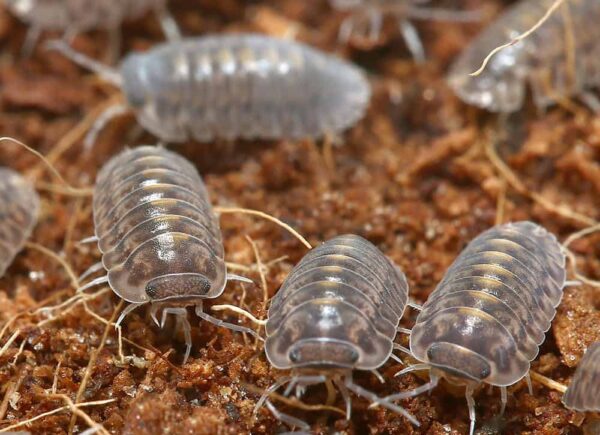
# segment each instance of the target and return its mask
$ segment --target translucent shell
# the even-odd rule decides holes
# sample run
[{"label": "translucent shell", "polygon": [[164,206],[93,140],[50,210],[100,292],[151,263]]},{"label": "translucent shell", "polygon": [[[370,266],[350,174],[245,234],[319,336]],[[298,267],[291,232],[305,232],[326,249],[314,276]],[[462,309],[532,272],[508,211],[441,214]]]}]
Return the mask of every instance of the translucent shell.
[{"label": "translucent shell", "polygon": [[600,412],[600,342],[596,342],[589,347],[579,364],[572,380],[562,399],[563,403],[567,408],[582,412]]},{"label": "translucent shell", "polygon": [[397,327],[408,300],[408,286],[404,274],[370,242],[356,235],[344,235],[330,240],[309,252],[291,272],[274,298],[268,314],[265,350],[270,363],[277,368],[320,367],[371,369],[378,367],[385,363],[390,355]]},{"label": "translucent shell", "polygon": [[30,235],[37,221],[39,206],[39,196],[30,184],[19,173],[7,168],[0,168],[0,277],[4,275],[5,271],[12,262],[15,256],[21,251]]},{"label": "translucent shell", "polygon": [[494,227],[475,238],[455,260],[436,289],[429,297],[412,330],[410,343],[411,349],[416,358],[450,375],[500,386],[512,385],[526,375],[531,361],[537,356],[539,346],[543,341],[561,299],[565,282],[565,258],[560,245],[554,236],[541,227],[531,222],[517,222]]},{"label": "translucent shell", "polygon": [[94,197],[94,222],[103,264],[108,271],[109,283],[114,292],[129,302],[135,303],[152,302],[176,299],[212,298],[222,294],[226,279],[226,269],[219,225],[213,212],[202,180],[195,168],[183,157],[159,147],[144,146],[122,152],[107,163],[98,175]]},{"label": "translucent shell", "polygon": [[165,141],[180,142],[190,139],[206,142],[216,138],[231,139],[269,139],[318,137],[346,129],[363,117],[370,98],[370,87],[363,74],[358,68],[342,60],[302,44],[287,40],[252,34],[238,34],[191,38],[159,45],[145,53],[129,55],[122,64],[123,90],[129,104],[136,112],[139,122],[148,130]]}]

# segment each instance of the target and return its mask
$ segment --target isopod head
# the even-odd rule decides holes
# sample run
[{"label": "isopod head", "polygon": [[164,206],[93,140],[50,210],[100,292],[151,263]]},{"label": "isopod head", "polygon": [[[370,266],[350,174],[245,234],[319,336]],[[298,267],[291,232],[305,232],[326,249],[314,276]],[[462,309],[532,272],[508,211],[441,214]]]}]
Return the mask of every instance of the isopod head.
[{"label": "isopod head", "polygon": [[470,74],[477,70],[483,58],[468,49],[464,52],[452,66],[448,75],[448,83],[458,97],[466,103],[492,112],[511,113],[521,108],[525,97],[525,72],[522,64],[519,60],[522,49],[519,44],[506,48],[494,56],[479,75],[471,76]]},{"label": "isopod head", "polygon": [[223,260],[213,253],[202,240],[184,233],[165,233],[153,238],[139,246],[124,263],[109,270],[109,284],[119,296],[131,303],[174,301],[183,302],[215,297],[222,293],[226,282],[226,266]]}]

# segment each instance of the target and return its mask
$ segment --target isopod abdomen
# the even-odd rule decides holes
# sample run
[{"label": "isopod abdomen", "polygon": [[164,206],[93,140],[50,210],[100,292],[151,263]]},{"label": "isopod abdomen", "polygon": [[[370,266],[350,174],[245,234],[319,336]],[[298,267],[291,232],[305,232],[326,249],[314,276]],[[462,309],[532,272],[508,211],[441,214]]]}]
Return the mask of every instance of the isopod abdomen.
[{"label": "isopod abdomen", "polygon": [[600,342],[596,342],[589,347],[580,362],[576,370],[573,378],[569,386],[562,399],[563,404],[568,408],[581,412],[600,412],[600,391],[598,387],[600,386]]},{"label": "isopod abdomen", "polygon": [[216,139],[278,139],[317,138],[327,134],[334,134],[349,127],[363,117],[370,98],[370,86],[362,72],[356,67],[334,56],[328,55],[301,43],[254,34],[237,34],[199,37],[158,45],[147,52],[131,54],[125,58],[118,72],[91,62],[62,43],[53,43],[54,47],[75,60],[95,70],[121,87],[126,99],[126,105],[120,108],[112,106],[108,115],[115,115],[125,110],[133,110],[142,126],[164,141],[181,142],[191,139],[206,142]]},{"label": "isopod abdomen", "polygon": [[542,109],[562,98],[582,95],[590,88],[600,84],[599,62],[600,56],[600,46],[596,43],[600,37],[600,31],[596,24],[600,16],[600,1],[572,0],[562,5],[538,28],[524,39],[498,52],[479,76],[473,77],[468,75],[478,69],[485,57],[498,46],[531,28],[551,7],[556,0],[522,0],[512,6],[478,36],[462,53],[451,67],[449,75],[449,83],[459,97],[467,103],[495,112],[514,112],[522,107],[526,93],[526,86],[530,84],[535,104]]},{"label": "isopod abdomen", "polygon": [[388,396],[389,400],[411,397],[421,392],[434,388],[441,376],[453,383],[466,386],[471,420],[471,434],[474,430],[475,418],[473,390],[478,384],[483,383],[501,387],[503,409],[506,402],[506,387],[515,383],[527,375],[531,362],[536,356],[562,297],[566,274],[564,253],[556,238],[543,228],[531,222],[517,222],[494,227],[475,238],[462,252],[447,271],[443,279],[429,297],[417,319],[410,336],[410,350],[414,357],[423,363],[416,365],[414,369],[430,368],[431,382],[415,390]]},{"label": "isopod abdomen", "polygon": [[[372,401],[400,413],[417,425],[415,418],[403,409],[388,402],[382,402],[375,394],[364,389],[352,381],[352,370],[374,370],[384,364],[391,356],[400,319],[408,302],[408,285],[404,274],[383,253],[367,240],[355,235],[344,235],[332,239],[309,252],[291,272],[272,301],[266,325],[265,353],[271,365],[279,369],[292,369],[292,376],[281,379],[265,393],[257,405],[258,409],[269,393],[287,383],[286,395],[294,388],[331,380],[342,392],[346,402],[348,419],[351,404],[347,389]],[[280,417],[287,417],[271,407],[276,416],[284,421],[292,421]]]},{"label": "isopod abdomen", "polygon": [[27,180],[13,170],[6,168],[0,168],[0,277],[4,275],[5,271],[18,253],[23,248],[37,221],[39,205],[39,196]]},{"label": "isopod abdomen", "polygon": [[227,274],[219,224],[213,212],[203,181],[194,166],[184,158],[161,147],[144,146],[124,151],[111,159],[99,173],[94,191],[93,209],[96,240],[102,256],[101,266],[108,272],[107,276],[96,279],[83,288],[107,282],[118,296],[131,303],[123,312],[118,323],[132,310],[144,304],[152,304],[151,313],[157,324],[156,312],[163,308],[162,327],[167,313],[175,314],[183,327],[187,345],[186,360],[191,348],[190,326],[187,320],[186,306],[195,305],[197,315],[204,319],[232,329],[255,333],[247,328],[226,324],[211,317],[202,311],[202,300],[219,296],[224,290],[227,280],[235,277]]}]

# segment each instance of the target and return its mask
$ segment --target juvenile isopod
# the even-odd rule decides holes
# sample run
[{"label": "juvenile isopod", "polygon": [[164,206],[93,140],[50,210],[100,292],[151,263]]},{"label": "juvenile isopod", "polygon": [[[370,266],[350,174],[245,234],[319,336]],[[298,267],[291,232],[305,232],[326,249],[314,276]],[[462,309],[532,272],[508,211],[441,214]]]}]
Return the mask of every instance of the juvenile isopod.
[{"label": "juvenile isopod", "polygon": [[465,386],[471,424],[470,433],[475,431],[475,410],[473,391],[481,382],[501,387],[502,413],[507,402],[507,387],[527,376],[531,362],[536,356],[562,297],[565,280],[565,256],[561,247],[553,235],[537,224],[525,221],[496,226],[482,233],[471,242],[456,259],[422,308],[410,335],[410,350],[414,357],[421,362],[399,373],[404,373],[415,370],[430,370],[430,381],[414,390],[388,396],[384,400],[396,400],[412,397],[434,388],[442,377],[454,384]]},{"label": "juvenile isopod", "polygon": [[45,31],[64,31],[67,39],[79,33],[95,29],[107,29],[113,39],[112,46],[118,46],[120,35],[119,28],[124,21],[138,18],[150,11],[154,11],[159,19],[165,33],[170,39],[178,37],[179,33],[177,26],[167,10],[165,0],[15,0],[4,0],[4,3],[11,13],[30,26],[24,46],[24,52],[30,52],[39,38],[41,33]]},{"label": "juvenile isopod", "polygon": [[0,277],[4,275],[5,271],[12,262],[14,258],[23,248],[37,221],[39,205],[39,196],[27,180],[13,170],[6,168],[0,168]]},{"label": "juvenile isopod", "polygon": [[455,93],[466,103],[495,112],[513,112],[519,110],[524,103],[527,85],[531,87],[534,103],[542,109],[563,98],[578,96],[585,98],[592,105],[595,98],[587,91],[600,84],[600,46],[597,42],[600,37],[597,21],[600,17],[600,1],[572,0],[565,3],[549,17],[547,21],[521,41],[502,50],[493,57],[479,76],[468,75],[477,70],[486,56],[497,47],[534,26],[553,4],[556,0],[522,0],[513,5],[479,35],[462,53],[451,67],[448,80]]},{"label": "juvenile isopod", "polygon": [[[107,270],[107,275],[93,280],[79,290],[107,282],[115,294],[129,303],[117,321],[117,325],[134,309],[146,304],[151,304],[151,316],[158,325],[163,327],[167,314],[174,314],[184,331],[186,346],[185,361],[189,356],[191,348],[191,329],[187,317],[187,306],[194,305],[196,313],[199,317],[212,323],[235,330],[257,334],[251,329],[223,322],[203,312],[203,300],[220,296],[228,280],[242,278],[227,273],[219,224],[213,212],[203,181],[194,166],[184,158],[161,147],[142,146],[132,149],[127,149],[111,159],[101,170],[97,178],[93,196],[94,238],[102,255],[102,262],[91,267],[86,275],[102,269]],[[157,312],[162,308],[162,320],[158,323]]]},{"label": "juvenile isopod", "polygon": [[573,378],[562,399],[563,404],[568,408],[581,412],[600,412],[600,342],[596,342],[589,347],[585,353],[576,370]]},{"label": "juvenile isopod", "polygon": [[429,20],[463,22],[477,21],[480,17],[479,11],[459,11],[423,6],[424,1],[414,0],[329,0],[333,8],[350,14],[342,23],[339,32],[340,41],[347,42],[358,27],[367,26],[367,38],[374,43],[379,37],[383,23],[384,15],[392,16],[397,20],[399,29],[406,44],[414,59],[419,62],[425,61],[425,51],[417,30],[410,20]]},{"label": "juvenile isopod", "polygon": [[80,64],[96,72],[122,89],[126,102],[122,105],[110,107],[91,130],[85,143],[90,146],[96,134],[111,118],[132,109],[142,126],[165,142],[183,142],[190,139],[206,142],[216,139],[280,139],[315,138],[339,132],[349,127],[363,117],[370,98],[370,86],[362,72],[356,67],[336,57],[323,53],[301,43],[254,34],[236,34],[199,37],[161,44],[146,52],[127,55],[118,70],[113,70],[81,55],[62,42],[52,43],[53,47]]},{"label": "juvenile isopod", "polygon": [[[297,393],[306,386],[331,381],[341,392],[346,404],[346,416],[350,419],[351,399],[348,390],[401,414],[417,425],[416,419],[405,410],[390,403],[384,403],[373,393],[354,383],[352,377],[352,370],[377,370],[391,357],[399,321],[408,302],[408,284],[402,271],[370,242],[356,235],[345,235],[331,239],[308,253],[290,273],[273,299],[269,309],[266,330],[265,353],[270,364],[277,369],[291,370],[291,374],[281,378],[266,391],[256,405],[255,412],[264,404],[270,394],[288,383],[284,395],[290,394],[295,387]],[[269,408],[280,421],[309,430],[307,423],[278,411],[267,401]]]}]

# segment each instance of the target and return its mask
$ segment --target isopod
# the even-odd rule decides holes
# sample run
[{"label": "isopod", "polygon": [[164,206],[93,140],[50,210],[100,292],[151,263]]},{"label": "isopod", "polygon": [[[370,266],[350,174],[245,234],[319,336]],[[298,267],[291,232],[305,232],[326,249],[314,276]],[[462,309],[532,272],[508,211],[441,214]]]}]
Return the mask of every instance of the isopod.
[{"label": "isopod", "polygon": [[43,31],[64,31],[67,39],[78,33],[96,29],[105,29],[109,31],[114,44],[118,45],[119,28],[123,21],[136,19],[153,10],[159,19],[166,35],[171,39],[179,37],[179,31],[173,19],[169,14],[166,7],[166,0],[121,0],[117,1],[105,0],[5,0],[4,3],[11,12],[22,21],[30,25],[24,48],[24,52],[30,52]]},{"label": "isopod", "polygon": [[473,77],[468,74],[477,70],[486,56],[498,46],[531,28],[549,9],[556,0],[522,0],[512,6],[478,36],[462,53],[451,67],[448,78],[450,85],[458,96],[467,103],[490,111],[507,113],[519,110],[524,103],[527,85],[531,87],[534,102],[538,108],[543,109],[560,99],[575,96],[587,98],[591,106],[594,98],[586,91],[600,83],[600,47],[597,43],[600,33],[596,24],[600,16],[600,1],[574,0],[567,2],[556,11],[538,28],[524,39],[500,51],[493,57],[480,75]]},{"label": "isopod", "polygon": [[[387,361],[395,347],[394,342],[400,319],[408,302],[408,284],[402,271],[370,242],[356,235],[345,235],[331,239],[308,253],[290,273],[273,299],[268,312],[266,327],[265,353],[270,364],[277,369],[291,369],[291,376],[284,376],[267,389],[256,405],[255,412],[264,404],[270,393],[287,384],[285,395],[290,394],[295,387],[297,393],[306,386],[326,382],[333,382],[341,392],[345,400],[347,418],[350,418],[351,400],[348,390],[399,413],[418,425],[416,419],[405,410],[390,403],[384,403],[373,393],[353,383],[352,370],[375,370]],[[267,402],[274,415],[282,421],[308,430],[308,425],[300,420],[280,412]]]},{"label": "isopod", "polygon": [[600,392],[598,388],[600,385],[600,342],[596,342],[589,347],[585,353],[576,370],[573,378],[562,399],[563,404],[568,408],[581,412],[600,412]]},{"label": "isopod", "polygon": [[183,142],[189,139],[206,142],[216,139],[248,139],[317,138],[327,134],[334,134],[349,127],[363,117],[370,98],[370,86],[362,72],[356,67],[340,59],[299,43],[255,34],[206,36],[161,44],[145,53],[130,54],[124,59],[118,71],[98,63],[76,52],[63,42],[56,42],[50,45],[80,64],[96,72],[122,89],[127,103],[111,107],[97,121],[86,141],[87,146],[91,145],[97,132],[114,116],[133,110],[142,126],[165,142]]},{"label": "isopod", "polygon": [[450,267],[441,281],[422,308],[410,335],[410,350],[414,357],[421,362],[402,371],[398,374],[416,370],[430,370],[430,381],[414,390],[388,396],[384,400],[396,400],[411,397],[434,388],[442,377],[454,384],[465,386],[471,424],[469,433],[473,434],[475,426],[475,411],[473,391],[481,382],[501,387],[502,413],[507,401],[507,387],[528,376],[530,362],[536,357],[562,297],[566,274],[564,253],[556,238],[541,226],[527,221],[494,226],[471,241]]},{"label": "isopod", "polygon": [[16,172],[7,168],[0,168],[0,253],[0,277],[4,275],[5,271],[12,262],[14,258],[23,248],[37,221],[40,200],[37,193],[26,179]]},{"label": "isopod", "polygon": [[415,60],[419,62],[425,61],[425,51],[418,33],[411,20],[429,20],[463,22],[477,21],[480,17],[479,11],[456,11],[425,6],[418,0],[330,0],[331,6],[335,9],[351,13],[343,22],[339,31],[339,37],[341,41],[346,42],[350,39],[356,28],[367,22],[368,34],[368,39],[372,42],[376,41],[381,32],[384,14],[392,16],[397,20],[399,29],[407,47]]},{"label": "isopod", "polygon": [[[104,268],[108,275],[95,279],[83,287],[79,291],[107,282],[116,295],[130,303],[119,317],[117,325],[134,309],[146,304],[151,304],[151,315],[157,325],[163,327],[168,314],[175,315],[185,334],[187,360],[191,350],[191,330],[185,306],[194,305],[196,314],[202,319],[238,331],[244,331],[256,335],[251,329],[223,322],[203,312],[202,300],[221,296],[228,279],[244,279],[227,273],[219,224],[213,212],[204,183],[194,166],[184,158],[161,147],[142,146],[132,149],[127,149],[111,159],[99,172],[94,190],[93,205],[95,240],[102,255],[102,262],[92,266],[84,276]],[[162,321],[158,322],[156,314],[162,308]]]}]

